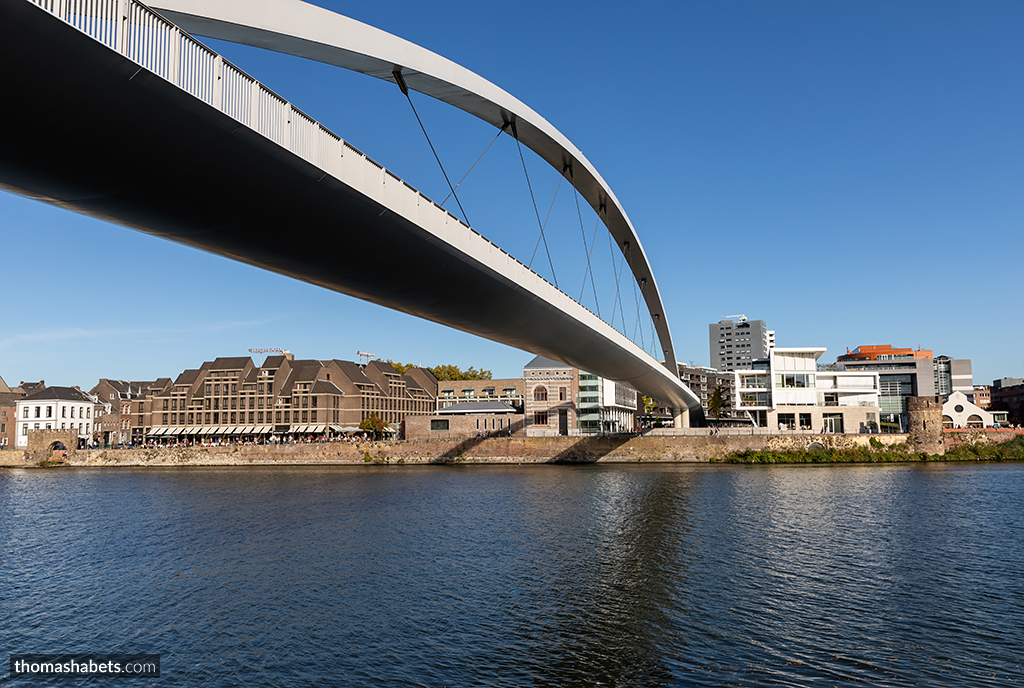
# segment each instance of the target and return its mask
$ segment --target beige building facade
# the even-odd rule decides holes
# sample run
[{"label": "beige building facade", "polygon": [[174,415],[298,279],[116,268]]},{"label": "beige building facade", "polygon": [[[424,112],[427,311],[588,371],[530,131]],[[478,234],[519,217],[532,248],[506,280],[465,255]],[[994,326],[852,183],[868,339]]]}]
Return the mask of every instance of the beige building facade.
[{"label": "beige building facade", "polygon": [[283,355],[269,357],[258,368],[249,357],[226,357],[203,363],[198,369],[184,371],[176,378],[157,381],[148,393],[131,401],[131,429],[133,442],[176,440],[192,441],[250,439],[258,441],[275,438],[320,436],[357,431],[360,423],[374,415],[395,428],[408,416],[434,413],[437,382],[429,372],[419,369],[400,375],[387,363],[375,361],[363,365],[341,360],[298,360],[286,351]]},{"label": "beige building facade", "polygon": [[533,437],[579,435],[579,425],[577,400],[579,393],[579,372],[576,368],[537,356],[524,367],[524,387],[525,435]]}]

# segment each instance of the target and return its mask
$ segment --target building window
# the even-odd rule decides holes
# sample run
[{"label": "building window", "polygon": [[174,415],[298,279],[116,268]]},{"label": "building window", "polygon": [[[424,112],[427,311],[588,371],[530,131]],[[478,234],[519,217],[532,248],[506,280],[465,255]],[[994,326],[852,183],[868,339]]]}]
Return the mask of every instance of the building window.
[{"label": "building window", "polygon": [[559,401],[566,401],[566,388],[564,387],[560,387],[559,390]]},{"label": "building window", "polygon": [[46,409],[46,417],[50,419],[53,415],[53,409],[51,406],[47,406]]},{"label": "building window", "polygon": [[[546,402],[548,397],[546,388],[542,386],[538,386],[534,392],[534,400],[537,402]],[[545,415],[545,420],[543,424],[546,424],[546,413]]]},{"label": "building window", "polygon": [[534,425],[542,425],[546,426],[548,423],[548,416],[547,412],[535,412],[533,418]]},{"label": "building window", "polygon": [[784,374],[776,374],[776,388],[811,388],[815,387],[815,376],[812,374],[793,374],[788,373]]},{"label": "building window", "polygon": [[430,422],[430,431],[449,431],[449,419],[432,419]]},{"label": "building window", "polygon": [[34,417],[38,419],[41,415],[41,407],[37,406],[35,407],[34,408]]}]

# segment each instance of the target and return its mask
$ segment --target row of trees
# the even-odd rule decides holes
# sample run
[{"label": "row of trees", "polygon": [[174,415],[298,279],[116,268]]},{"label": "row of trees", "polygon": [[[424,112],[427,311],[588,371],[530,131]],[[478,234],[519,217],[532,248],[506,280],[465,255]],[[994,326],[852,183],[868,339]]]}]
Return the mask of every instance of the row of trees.
[{"label": "row of trees", "polygon": [[[488,380],[492,379],[492,371],[482,369],[478,370],[471,366],[465,371],[454,365],[439,365],[432,367],[427,367],[437,380],[442,381],[475,380]],[[403,374],[411,368],[416,367],[416,364],[395,362],[388,358],[385,362],[391,365],[399,374]]]}]

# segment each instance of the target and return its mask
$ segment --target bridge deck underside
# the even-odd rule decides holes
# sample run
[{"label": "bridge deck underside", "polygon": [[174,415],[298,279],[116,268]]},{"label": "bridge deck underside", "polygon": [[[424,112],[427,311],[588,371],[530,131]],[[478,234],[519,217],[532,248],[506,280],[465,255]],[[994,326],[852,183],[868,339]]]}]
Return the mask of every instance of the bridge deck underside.
[{"label": "bridge deck underside", "polygon": [[0,64],[6,65],[4,89],[10,106],[0,109],[0,185],[8,190],[192,246],[578,366],[596,374],[623,381],[670,404],[693,409],[693,400],[641,359],[569,315],[361,193],[72,28],[24,4],[0,3]]}]

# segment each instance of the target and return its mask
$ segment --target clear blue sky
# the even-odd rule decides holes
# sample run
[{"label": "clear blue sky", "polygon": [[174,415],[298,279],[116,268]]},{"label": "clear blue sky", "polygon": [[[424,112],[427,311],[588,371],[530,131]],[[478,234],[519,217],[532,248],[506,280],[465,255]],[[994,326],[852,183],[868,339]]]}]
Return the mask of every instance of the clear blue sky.
[{"label": "clear blue sky", "polygon": [[[608,181],[639,231],[664,297],[680,360],[708,364],[707,325],[730,313],[766,320],[782,346],[828,346],[827,360],[859,344],[890,343],[973,360],[975,383],[1024,374],[1024,320],[1021,316],[1024,193],[1024,4],[1018,0],[979,2],[786,2],[686,0],[671,2],[524,2],[508,5],[471,1],[362,3],[321,1],[323,5],[422,45],[475,71],[525,102],[567,135]],[[174,375],[213,357],[245,355],[250,347],[286,347],[302,358],[355,358],[356,349],[403,361],[483,367],[500,377],[518,376],[531,355],[204,253],[0,192],[0,240],[7,310],[0,326],[0,374],[8,383],[45,378],[48,384],[92,386],[99,377],[142,379]],[[444,199],[447,188],[407,104],[396,86],[326,66],[249,48],[210,42],[231,60],[435,200]],[[513,141],[502,136],[459,191],[473,226],[527,262],[538,238],[537,224]],[[451,177],[461,177],[494,136],[494,130],[453,108],[414,94],[415,101]],[[583,271],[580,228],[572,195],[562,186],[548,227],[559,281],[578,297]],[[559,176],[530,154],[526,160],[543,217],[554,195]],[[605,259],[600,306],[607,312],[614,297],[610,261]],[[625,310],[628,334],[635,331],[635,308]],[[549,274],[542,248],[534,265]]]}]

